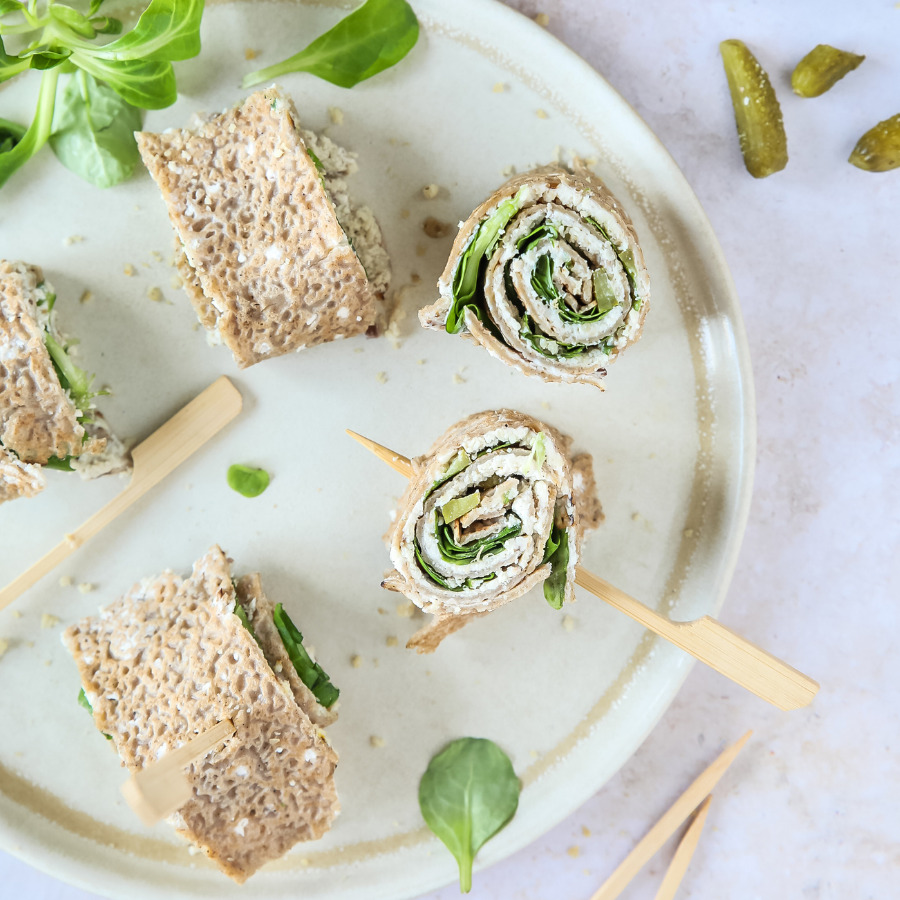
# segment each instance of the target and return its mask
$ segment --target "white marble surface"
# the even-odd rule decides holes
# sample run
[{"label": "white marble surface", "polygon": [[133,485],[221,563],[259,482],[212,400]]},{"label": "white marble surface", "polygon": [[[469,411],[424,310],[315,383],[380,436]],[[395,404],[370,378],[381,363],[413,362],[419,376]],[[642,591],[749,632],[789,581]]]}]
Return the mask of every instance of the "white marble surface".
[{"label": "white marble surface", "polygon": [[[704,834],[679,896],[702,898],[886,898],[896,896],[900,879],[900,704],[900,525],[899,345],[900,335],[900,170],[873,176],[845,163],[858,135],[898,111],[900,8],[891,0],[725,3],[511,0],[523,13],[549,13],[549,29],[594,65],[628,100],[674,155],[707,211],[729,261],[743,305],[756,382],[759,435],[755,491],[747,533],[722,621],[821,680],[822,689],[811,709],[782,714],[697,665],[670,710],[631,761],[601,792],[537,843],[476,877],[472,897],[530,900],[534,898],[587,898],[656,818],[723,746],[751,727],[755,735],[716,793]],[[717,44],[730,36],[745,39],[768,70],[782,102],[792,160],[785,171],[759,182],[743,169]],[[791,94],[787,80],[794,63],[818,41],[868,54],[864,65],[822,98],[803,101]],[[0,852],[0,896],[36,900],[84,900],[92,895],[54,881]],[[673,849],[668,845],[622,897],[652,897]],[[459,894],[452,885],[427,900],[449,900]]]}]

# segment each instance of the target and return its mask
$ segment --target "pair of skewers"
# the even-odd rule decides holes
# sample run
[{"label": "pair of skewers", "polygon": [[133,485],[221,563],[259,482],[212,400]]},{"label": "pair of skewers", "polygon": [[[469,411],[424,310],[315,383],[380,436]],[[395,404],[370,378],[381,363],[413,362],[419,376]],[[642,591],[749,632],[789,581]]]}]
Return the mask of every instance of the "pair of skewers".
[{"label": "pair of skewers", "polygon": [[[681,838],[654,900],[672,900],[682,882],[701,836],[712,798],[711,792],[733,762],[752,734],[749,730],[744,736],[723,751],[691,784],[638,843],[594,894],[590,900],[615,900],[637,875],[644,866],[689,818],[690,822]],[[235,731],[232,722],[226,719],[160,760],[135,774],[122,787],[122,792],[131,807],[146,825],[151,825],[174,812],[191,798],[192,789],[183,772],[190,763],[198,760]]]}]

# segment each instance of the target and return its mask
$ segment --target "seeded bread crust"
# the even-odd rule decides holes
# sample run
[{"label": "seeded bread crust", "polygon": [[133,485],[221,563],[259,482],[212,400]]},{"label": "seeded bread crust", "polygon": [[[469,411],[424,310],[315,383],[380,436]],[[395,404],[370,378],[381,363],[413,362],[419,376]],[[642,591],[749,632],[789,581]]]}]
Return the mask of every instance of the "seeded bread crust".
[{"label": "seeded bread crust", "polygon": [[46,483],[43,473],[39,466],[22,462],[0,445],[0,503],[23,497],[31,497],[42,491]]},{"label": "seeded bread crust", "polygon": [[241,368],[284,353],[362,333],[375,323],[378,300],[339,222],[295,125],[298,118],[290,100],[275,87],[251,95],[239,107],[212,117],[195,131],[175,130],[160,134],[140,133],[136,136],[143,161],[161,190],[173,226],[184,249],[187,263],[196,273],[196,285],[187,277],[188,293],[201,321],[208,327],[211,321]]},{"label": "seeded bread crust", "polygon": [[20,262],[10,262],[0,260],[0,442],[25,462],[44,464],[52,457],[78,456],[83,450],[84,428],[77,422],[77,413],[60,384],[44,342],[43,330],[37,319],[37,301],[45,293],[38,287],[44,283],[42,269]]},{"label": "seeded bread crust", "polygon": [[66,631],[62,639],[74,657],[99,730],[109,735],[125,765],[134,772],[187,742],[190,737],[229,717],[237,728],[234,735],[185,772],[193,787],[193,798],[169,819],[179,833],[198,846],[230,877],[241,884],[266,862],[281,856],[297,842],[321,838],[340,809],[333,779],[338,757],[321,732],[299,708],[289,690],[276,678],[258,645],[234,613],[235,593],[228,557],[216,546],[195,563],[192,575],[185,580],[170,571],[141,583],[97,616],[83,620]]},{"label": "seeded bread crust", "polygon": [[263,592],[259,574],[255,573],[236,579],[237,598],[245,610],[251,625],[259,641],[267,662],[282,682],[286,684],[300,707],[315,724],[323,728],[335,722],[339,716],[334,706],[330,710],[320,704],[313,693],[301,680],[286,650],[273,618],[275,605]]}]

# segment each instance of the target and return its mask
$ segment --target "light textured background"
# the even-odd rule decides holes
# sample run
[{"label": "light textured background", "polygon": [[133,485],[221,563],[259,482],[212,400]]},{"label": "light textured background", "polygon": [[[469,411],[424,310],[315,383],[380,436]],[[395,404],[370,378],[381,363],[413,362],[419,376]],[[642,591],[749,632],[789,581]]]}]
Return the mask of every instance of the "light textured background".
[{"label": "light textured background", "polygon": [[[596,67],[645,119],[674,156],[706,209],[734,274],[746,321],[757,391],[759,439],[755,491],[746,539],[721,620],[821,680],[823,687],[812,708],[784,715],[697,665],[667,715],[628,764],[597,796],[535,844],[476,877],[472,897],[526,900],[533,898],[587,898],[667,806],[726,743],[753,727],[755,735],[716,793],[705,832],[679,896],[701,898],[886,898],[896,896],[900,879],[900,689],[900,470],[898,393],[900,326],[900,170],[873,176],[845,163],[856,139],[873,124],[900,111],[900,5],[890,0],[730,3],[675,0],[636,4],[622,0],[510,0],[523,14],[549,13],[549,29]],[[743,170],[717,44],[730,36],[746,40],[769,72],[782,103],[792,159],[785,171],[759,182]],[[789,91],[789,74],[797,60],[819,41],[868,54],[864,65],[822,98],[802,101]],[[53,881],[0,852],[0,896],[36,900],[84,900],[92,895]],[[668,845],[622,897],[652,897],[673,849]],[[459,891],[450,886],[427,900],[451,900]]]}]

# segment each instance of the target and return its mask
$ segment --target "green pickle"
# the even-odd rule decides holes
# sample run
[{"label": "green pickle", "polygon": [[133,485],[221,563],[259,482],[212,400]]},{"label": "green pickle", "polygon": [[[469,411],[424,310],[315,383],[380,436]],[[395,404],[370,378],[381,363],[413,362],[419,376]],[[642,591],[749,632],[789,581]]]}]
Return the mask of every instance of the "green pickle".
[{"label": "green pickle", "polygon": [[819,96],[827,91],[846,75],[861,64],[866,56],[854,54],[825,44],[819,44],[798,63],[792,74],[791,81],[793,91],[801,97],[810,98]]},{"label": "green pickle", "polygon": [[858,141],[849,159],[850,163],[865,171],[876,172],[886,171],[900,167],[900,113],[881,122],[865,133]]},{"label": "green pickle", "polygon": [[786,135],[780,106],[767,74],[743,42],[734,39],[721,42],[719,49],[722,57],[733,105],[740,146],[748,172],[756,178],[762,178],[784,169],[788,160]]}]

